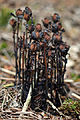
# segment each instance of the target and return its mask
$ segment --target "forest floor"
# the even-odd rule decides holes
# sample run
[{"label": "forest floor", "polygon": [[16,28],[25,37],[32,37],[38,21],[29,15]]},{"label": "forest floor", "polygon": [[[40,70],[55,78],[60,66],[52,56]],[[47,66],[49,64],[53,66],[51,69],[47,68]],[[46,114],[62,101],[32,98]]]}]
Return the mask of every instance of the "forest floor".
[{"label": "forest floor", "polygon": [[[67,71],[65,77],[65,83],[69,86],[70,90],[70,91],[67,97],[70,99],[63,98],[65,99],[65,100],[62,106],[59,108],[58,109],[60,113],[56,113],[56,115],[51,115],[53,114],[44,111],[40,112],[36,112],[29,108],[27,112],[25,112],[23,116],[20,116],[22,108],[22,107],[19,100],[20,100],[20,96],[21,92],[19,89],[14,87],[15,74],[14,59],[13,45],[12,38],[12,31],[7,21],[7,25],[6,26],[6,21],[2,20],[5,19],[6,20],[4,16],[2,16],[2,18],[0,13],[0,18],[3,22],[0,21],[0,120],[16,120],[20,119],[27,120],[47,120],[45,119],[52,120],[76,120],[80,119],[80,29],[80,1],[70,0],[26,0],[19,0],[18,2],[15,0],[0,0],[0,12],[1,12],[3,7],[5,12],[7,7],[8,9],[13,10],[15,10],[20,7],[21,8],[25,8],[23,7],[28,6],[33,10],[33,14],[36,20],[36,22],[41,22],[41,21],[44,17],[48,15],[52,15],[54,12],[58,12],[61,16],[62,22],[64,27],[66,31],[63,37],[66,42],[71,46],[70,53],[69,61],[67,67]],[[2,25],[5,24],[5,26]],[[55,110],[54,110],[55,112],[57,111]]]}]

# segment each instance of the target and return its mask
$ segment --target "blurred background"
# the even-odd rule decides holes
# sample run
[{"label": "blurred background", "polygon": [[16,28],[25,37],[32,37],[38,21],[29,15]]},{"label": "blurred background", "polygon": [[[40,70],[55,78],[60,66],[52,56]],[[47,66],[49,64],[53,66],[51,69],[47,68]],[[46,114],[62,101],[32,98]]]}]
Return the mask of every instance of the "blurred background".
[{"label": "blurred background", "polygon": [[[9,24],[10,14],[10,12],[14,12],[16,9],[20,8],[22,9],[28,6],[32,9],[33,13],[33,15],[36,20],[35,22],[41,22],[41,21],[45,16],[49,16],[55,14],[53,13],[57,12],[59,13],[61,17],[61,21],[64,28],[65,28],[65,32],[63,36],[64,41],[66,41],[71,47],[69,52],[70,54],[67,66],[66,78],[71,79],[75,81],[80,81],[80,0],[17,0],[0,0],[0,67],[2,67],[9,70],[13,70],[14,72],[14,60],[13,47],[12,32],[11,28]],[[0,72],[0,76],[3,76],[3,74],[4,73]],[[5,74],[4,75],[5,77]]]}]

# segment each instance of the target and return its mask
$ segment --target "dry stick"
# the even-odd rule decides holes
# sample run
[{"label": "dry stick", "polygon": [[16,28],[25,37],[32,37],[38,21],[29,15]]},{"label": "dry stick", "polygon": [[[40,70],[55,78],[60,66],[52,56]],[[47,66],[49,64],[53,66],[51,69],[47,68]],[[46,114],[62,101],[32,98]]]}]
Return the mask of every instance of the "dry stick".
[{"label": "dry stick", "polygon": [[2,105],[1,108],[2,113],[4,110],[4,104],[6,100],[6,94],[3,99]]},{"label": "dry stick", "polygon": [[49,100],[45,101],[50,104],[54,110],[55,109],[61,116],[63,114],[61,113],[60,113],[58,109],[57,109],[55,105],[54,107],[54,104]]},{"label": "dry stick", "polygon": [[24,104],[23,109],[22,107],[22,112],[25,112],[28,108],[28,106],[31,100],[32,90],[32,85],[30,85],[30,87],[26,101]]},{"label": "dry stick", "polygon": [[72,96],[80,100],[80,96],[74,93],[71,93]]},{"label": "dry stick", "polygon": [[10,65],[14,66],[14,62],[13,64],[11,58],[6,49],[3,49],[2,51],[7,58],[8,58]]},{"label": "dry stick", "polygon": [[35,118],[41,120],[37,117],[39,116],[35,113],[30,111],[25,111],[27,112],[16,112],[11,114],[15,115],[18,114],[18,115],[22,113],[23,114],[27,117],[28,117],[29,120],[30,116],[35,117]]},{"label": "dry stick", "polygon": [[[20,115],[19,118],[22,117],[22,114],[24,111],[25,113],[28,108],[28,106],[31,100],[33,90],[34,86],[33,85],[33,81],[30,85],[29,91],[26,99],[26,102],[25,102]],[[31,79],[30,81],[32,81],[32,71],[31,74],[30,80]]]},{"label": "dry stick", "polygon": [[27,102],[25,102],[20,115],[19,118],[22,117],[23,113],[26,112],[27,108],[28,110],[28,106],[31,100],[32,92],[32,85],[31,83],[30,87],[26,101]]},{"label": "dry stick", "polygon": [[1,61],[6,64],[8,65],[12,65],[10,61],[9,60],[4,58],[5,57],[0,56],[0,61]]},{"label": "dry stick", "polygon": [[0,67],[0,71],[4,72],[11,75],[15,76],[16,73],[12,71],[5,69]]},{"label": "dry stick", "polygon": [[45,101],[50,104],[54,110],[55,109],[59,114],[59,115],[63,116],[69,119],[71,117],[66,116],[55,107],[57,106],[53,106],[55,105],[49,100]]},{"label": "dry stick", "polygon": [[64,82],[67,83],[73,83],[75,81],[71,79],[64,79]]},{"label": "dry stick", "polygon": [[13,81],[16,79],[14,78],[12,78],[0,77],[0,81],[1,80]]}]

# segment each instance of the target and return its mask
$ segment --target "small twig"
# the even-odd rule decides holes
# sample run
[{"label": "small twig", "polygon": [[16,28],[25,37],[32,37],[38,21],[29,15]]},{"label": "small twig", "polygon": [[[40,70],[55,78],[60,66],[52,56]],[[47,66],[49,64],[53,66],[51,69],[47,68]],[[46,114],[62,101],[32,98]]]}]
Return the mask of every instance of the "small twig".
[{"label": "small twig", "polygon": [[39,119],[36,113],[29,111],[25,111],[27,112],[17,112],[12,114],[14,115],[19,114],[23,114],[27,116],[28,114],[30,118],[30,116],[37,118],[35,119]]},{"label": "small twig", "polygon": [[0,77],[0,81],[1,80],[13,81],[16,79],[14,78],[12,78]]},{"label": "small twig", "polygon": [[80,82],[75,82],[71,85],[73,85],[73,87],[78,88],[80,89]]},{"label": "small twig", "polygon": [[4,109],[4,104],[6,100],[7,90],[5,90],[5,94],[3,98],[2,107],[1,108],[3,109],[1,109],[3,113]]},{"label": "small twig", "polygon": [[65,79],[64,82],[69,83],[73,83],[73,80],[71,79]]},{"label": "small twig", "polygon": [[61,115],[64,115],[60,112],[59,111],[56,107],[55,105],[54,107],[54,105],[51,101],[47,100],[47,104],[48,102],[52,107],[54,109]]},{"label": "small twig", "polygon": [[52,114],[39,108],[39,106],[38,108],[37,106],[35,110],[39,110],[47,114],[48,116],[52,115]]},{"label": "small twig", "polygon": [[0,67],[0,71],[4,72],[11,75],[15,76],[15,72],[5,69]]},{"label": "small twig", "polygon": [[26,102],[25,102],[20,115],[19,118],[22,117],[22,113],[26,112],[26,111],[28,108],[28,106],[31,100],[32,90],[32,85],[30,85],[30,87],[29,92],[27,97]]},{"label": "small twig", "polygon": [[6,64],[11,65],[12,65],[10,61],[8,59],[4,59],[4,57],[0,56],[0,61],[1,61]]},{"label": "small twig", "polygon": [[3,49],[2,51],[8,59],[10,64],[13,66],[14,66],[14,63],[13,63],[9,54],[6,49]]},{"label": "small twig", "polygon": [[32,90],[32,86],[31,84],[29,91],[26,101],[24,104],[23,109],[22,107],[22,112],[25,112],[26,111],[31,100]]},{"label": "small twig", "polygon": [[54,106],[54,105],[51,101],[47,100],[47,104],[48,102],[52,107],[54,109],[59,113],[59,115],[69,118],[70,117],[66,116],[55,107],[57,106]]},{"label": "small twig", "polygon": [[80,100],[80,96],[74,93],[71,93],[72,96]]}]

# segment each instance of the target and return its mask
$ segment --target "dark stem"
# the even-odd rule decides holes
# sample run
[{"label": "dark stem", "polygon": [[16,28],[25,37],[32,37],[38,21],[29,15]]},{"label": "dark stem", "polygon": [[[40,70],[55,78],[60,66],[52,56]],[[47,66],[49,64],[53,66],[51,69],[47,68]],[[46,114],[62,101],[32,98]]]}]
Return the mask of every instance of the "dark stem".
[{"label": "dark stem", "polygon": [[24,54],[25,42],[25,31],[23,34],[23,48],[22,61],[22,86],[24,86]]},{"label": "dark stem", "polygon": [[36,85],[36,49],[35,51],[35,73],[34,77],[35,75],[34,81],[34,85]]},{"label": "dark stem", "polygon": [[15,85],[17,83],[17,79],[18,71],[18,62],[17,64],[18,60],[17,62],[18,58],[18,48],[19,36],[19,19],[18,19],[17,32],[17,41],[15,49],[15,53],[16,61],[16,72],[15,81]]},{"label": "dark stem", "polygon": [[22,38],[20,38],[20,42],[19,51],[19,77],[18,75],[19,79],[18,84],[22,83],[21,82],[21,44]]},{"label": "dark stem", "polygon": [[53,82],[52,84],[53,74],[53,60],[51,58],[51,101],[53,97],[52,92],[52,88]]},{"label": "dark stem", "polygon": [[56,85],[56,47],[55,45],[55,50],[54,61],[54,82]]},{"label": "dark stem", "polygon": [[48,96],[48,77],[47,68],[47,64],[46,53],[46,49],[45,51],[46,47],[46,43],[44,43],[44,59],[45,67],[45,71],[46,83],[46,100]]}]

